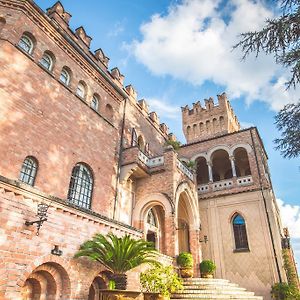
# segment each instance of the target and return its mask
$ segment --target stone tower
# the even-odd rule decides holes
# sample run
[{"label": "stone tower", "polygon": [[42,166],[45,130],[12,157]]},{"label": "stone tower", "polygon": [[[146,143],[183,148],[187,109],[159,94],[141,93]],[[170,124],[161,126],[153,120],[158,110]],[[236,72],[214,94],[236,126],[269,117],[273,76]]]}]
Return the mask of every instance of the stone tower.
[{"label": "stone tower", "polygon": [[225,93],[221,93],[223,94],[217,96],[218,98],[218,105],[214,103],[213,98],[205,99],[205,107],[201,107],[200,101],[193,104],[193,108],[190,110],[188,106],[182,107],[183,131],[188,144],[194,142],[207,139],[213,137],[228,133],[234,132],[240,130],[240,125],[237,118],[234,113]]}]

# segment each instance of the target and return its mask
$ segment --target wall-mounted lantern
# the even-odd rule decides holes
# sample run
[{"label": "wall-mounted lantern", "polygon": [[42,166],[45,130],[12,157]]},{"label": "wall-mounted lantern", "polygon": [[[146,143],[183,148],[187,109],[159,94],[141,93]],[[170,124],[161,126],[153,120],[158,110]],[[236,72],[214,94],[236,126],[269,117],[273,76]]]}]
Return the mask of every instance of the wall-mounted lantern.
[{"label": "wall-mounted lantern", "polygon": [[26,226],[30,226],[34,224],[37,224],[37,231],[36,235],[38,236],[39,235],[39,231],[44,222],[47,221],[47,214],[49,206],[49,205],[43,203],[39,203],[37,207],[37,212],[36,216],[40,219],[33,221],[26,221],[25,224]]}]

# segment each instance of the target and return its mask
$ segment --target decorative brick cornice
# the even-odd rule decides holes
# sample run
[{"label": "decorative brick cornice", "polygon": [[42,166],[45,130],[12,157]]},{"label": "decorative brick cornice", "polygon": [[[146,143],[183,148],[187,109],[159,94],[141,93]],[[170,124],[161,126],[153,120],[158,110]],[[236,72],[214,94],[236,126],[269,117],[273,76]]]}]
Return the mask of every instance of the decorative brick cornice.
[{"label": "decorative brick cornice", "polygon": [[22,196],[25,198],[37,200],[42,200],[53,206],[57,209],[64,210],[70,213],[86,219],[90,219],[103,224],[108,225],[117,229],[119,227],[123,230],[129,233],[139,236],[144,232],[129,225],[125,224],[121,222],[102,215],[91,210],[78,207],[61,199],[42,192],[35,188],[16,180],[9,179],[5,177],[0,175],[0,188],[3,188],[5,192],[11,192],[15,194],[15,196]]}]

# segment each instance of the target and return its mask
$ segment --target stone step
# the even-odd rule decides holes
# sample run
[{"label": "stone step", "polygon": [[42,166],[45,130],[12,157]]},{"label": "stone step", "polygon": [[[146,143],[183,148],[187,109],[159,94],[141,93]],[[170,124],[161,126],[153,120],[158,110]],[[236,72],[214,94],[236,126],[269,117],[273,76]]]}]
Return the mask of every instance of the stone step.
[{"label": "stone step", "polygon": [[238,284],[232,283],[225,279],[205,278],[190,278],[186,279],[183,279],[184,290],[176,292],[172,294],[171,299],[178,300],[201,300],[203,299],[220,300],[234,299],[239,300],[263,300],[263,298],[259,296],[255,296],[254,292],[248,291],[244,288],[238,286]]},{"label": "stone step", "polygon": [[245,291],[247,289],[237,286],[239,285],[234,284],[230,285],[214,285],[210,284],[206,285],[206,284],[204,285],[184,285],[184,290],[190,291],[191,290],[204,290],[208,289],[225,290],[232,290],[237,291],[237,290],[241,291]]},{"label": "stone step", "polygon": [[208,300],[206,299],[215,300],[226,300],[230,299],[241,300],[263,300],[263,297],[257,296],[250,296],[232,295],[203,295],[196,298],[182,298],[184,299],[178,298],[172,298],[171,296],[171,299],[182,300]]},{"label": "stone step", "polygon": [[191,295],[191,296],[199,294],[240,294],[254,295],[254,292],[250,292],[245,290],[238,290],[212,289],[204,289],[200,290],[191,290],[193,291],[185,290],[179,291],[173,294],[176,295]]}]

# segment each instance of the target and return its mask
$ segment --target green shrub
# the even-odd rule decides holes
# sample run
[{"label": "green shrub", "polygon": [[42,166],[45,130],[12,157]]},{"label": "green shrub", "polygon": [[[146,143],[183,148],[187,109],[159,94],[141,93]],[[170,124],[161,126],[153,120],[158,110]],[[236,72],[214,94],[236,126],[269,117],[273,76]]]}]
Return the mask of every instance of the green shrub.
[{"label": "green shrub", "polygon": [[211,260],[203,260],[200,264],[200,270],[202,274],[213,274],[216,268],[216,267],[215,263]]},{"label": "green shrub", "polygon": [[193,266],[193,257],[191,253],[185,252],[181,252],[177,257],[177,265],[178,263],[179,267],[186,268],[192,268]]},{"label": "green shrub", "polygon": [[179,141],[167,140],[166,143],[166,145],[170,145],[172,146],[174,150],[178,150],[180,148],[181,144]]},{"label": "green shrub", "polygon": [[273,285],[271,291],[272,299],[279,300],[298,300],[300,299],[300,295],[298,290],[292,285],[287,284],[289,283],[277,283]]},{"label": "green shrub", "polygon": [[140,281],[143,291],[146,292],[158,293],[166,297],[170,297],[171,293],[178,291],[183,289],[182,281],[180,279],[172,266],[157,266],[140,273]]}]

